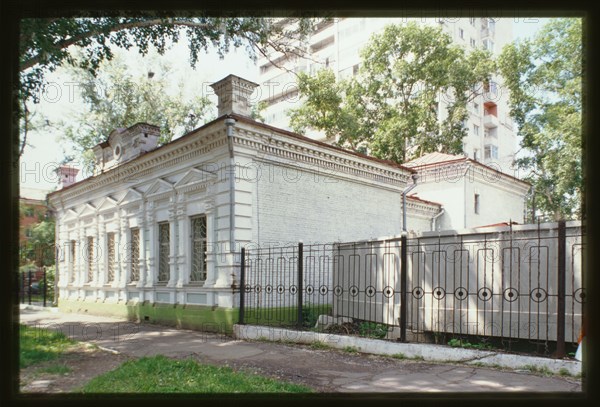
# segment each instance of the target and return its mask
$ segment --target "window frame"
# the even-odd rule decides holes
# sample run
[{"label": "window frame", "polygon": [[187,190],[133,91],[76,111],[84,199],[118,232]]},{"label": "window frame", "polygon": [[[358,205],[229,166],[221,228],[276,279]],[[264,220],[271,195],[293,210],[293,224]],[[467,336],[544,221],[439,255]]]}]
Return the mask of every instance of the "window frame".
[{"label": "window frame", "polygon": [[[189,217],[190,233],[190,244],[191,252],[189,274],[189,283],[194,284],[204,284],[208,277],[207,257],[208,235],[208,231],[207,214],[198,214]],[[202,249],[201,257],[203,257],[202,261],[203,267],[201,274],[204,278],[197,279],[193,279],[196,257],[197,253],[195,249],[196,238],[195,235],[195,220],[204,219],[204,236],[201,236],[198,240]]]},{"label": "window frame", "polygon": [[[139,282],[141,278],[140,273],[139,263],[140,257],[140,228],[134,227],[129,230],[130,237],[129,258],[130,262],[129,277],[129,282],[132,283]],[[134,236],[134,232],[137,232],[137,246],[135,243]],[[134,269],[137,273],[137,279],[133,279],[134,273]],[[134,251],[137,251],[137,256],[134,255]]]},{"label": "window frame", "polygon": [[94,254],[95,256],[94,249],[94,242],[95,238],[92,236],[87,236],[86,239],[87,246],[86,259],[87,272],[86,277],[86,281],[88,284],[93,282],[94,272]]},{"label": "window frame", "polygon": [[106,232],[106,251],[107,255],[106,260],[106,283],[109,284],[115,281],[115,273],[116,247],[116,236],[115,232]]},{"label": "window frame", "polygon": [[[158,231],[157,235],[158,251],[158,266],[157,270],[156,279],[157,283],[168,283],[171,277],[170,270],[169,259],[171,255],[170,246],[171,241],[170,230],[170,221],[157,222],[157,227]],[[166,233],[166,241],[162,242],[164,235],[161,233]],[[166,275],[166,279],[161,279],[162,275]],[[163,247],[168,248],[163,252]],[[164,266],[167,269],[163,269]]]}]

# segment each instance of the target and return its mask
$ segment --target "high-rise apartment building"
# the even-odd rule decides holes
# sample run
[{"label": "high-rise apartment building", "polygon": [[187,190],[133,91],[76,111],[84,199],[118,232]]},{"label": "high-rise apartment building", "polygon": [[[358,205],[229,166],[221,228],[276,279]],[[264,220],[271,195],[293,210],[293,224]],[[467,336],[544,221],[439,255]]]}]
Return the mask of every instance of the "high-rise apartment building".
[{"label": "high-rise apartment building", "polygon": [[[261,93],[257,99],[266,102],[266,108],[263,113],[266,123],[289,130],[289,119],[287,112],[301,103],[296,82],[296,76],[288,71],[315,73],[318,69],[328,68],[333,70],[339,80],[357,74],[360,64],[360,50],[365,46],[372,34],[381,32],[387,24],[403,24],[414,21],[424,24],[438,26],[451,37],[454,42],[468,49],[483,48],[490,50],[497,57],[504,46],[512,40],[512,21],[508,19],[477,18],[471,18],[336,18],[318,25],[308,41],[309,58],[287,58],[283,55],[271,55],[269,59],[262,57],[259,61]],[[518,145],[509,112],[508,101],[508,91],[504,88],[500,77],[494,77],[484,93],[468,104],[469,118],[465,124],[468,134],[464,141],[464,153],[469,157],[502,170],[503,172],[512,173],[511,164]],[[326,142],[322,133],[316,131],[306,134],[310,137]],[[445,114],[444,99],[440,97],[439,115]]]}]

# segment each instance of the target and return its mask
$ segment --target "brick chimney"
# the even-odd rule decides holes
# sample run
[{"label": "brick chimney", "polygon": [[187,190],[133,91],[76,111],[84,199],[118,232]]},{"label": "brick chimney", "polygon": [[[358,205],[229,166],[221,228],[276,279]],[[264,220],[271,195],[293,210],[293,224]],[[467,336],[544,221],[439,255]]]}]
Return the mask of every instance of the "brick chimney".
[{"label": "brick chimney", "polygon": [[58,174],[59,180],[58,178],[59,189],[61,189],[75,183],[76,176],[80,170],[73,167],[65,166],[60,166],[58,169]]},{"label": "brick chimney", "polygon": [[255,88],[260,85],[234,75],[229,75],[218,82],[211,85],[218,99],[218,117],[233,113],[249,117],[251,113],[250,98]]}]

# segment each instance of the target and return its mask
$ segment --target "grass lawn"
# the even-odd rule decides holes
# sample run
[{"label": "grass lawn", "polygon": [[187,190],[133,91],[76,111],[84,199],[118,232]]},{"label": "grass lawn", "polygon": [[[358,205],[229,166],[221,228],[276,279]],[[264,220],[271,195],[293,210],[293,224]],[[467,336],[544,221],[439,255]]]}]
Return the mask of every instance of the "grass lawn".
[{"label": "grass lawn", "polygon": [[56,359],[76,343],[59,332],[53,332],[39,328],[32,328],[24,325],[20,325],[20,366],[22,368],[45,361]]},{"label": "grass lawn", "polygon": [[274,393],[288,392],[293,393],[303,393],[312,392],[310,388],[301,385],[291,384],[251,374],[235,372],[231,368],[202,365],[192,360],[176,360],[161,356],[153,356],[126,362],[116,369],[93,379],[79,391],[86,393]]}]

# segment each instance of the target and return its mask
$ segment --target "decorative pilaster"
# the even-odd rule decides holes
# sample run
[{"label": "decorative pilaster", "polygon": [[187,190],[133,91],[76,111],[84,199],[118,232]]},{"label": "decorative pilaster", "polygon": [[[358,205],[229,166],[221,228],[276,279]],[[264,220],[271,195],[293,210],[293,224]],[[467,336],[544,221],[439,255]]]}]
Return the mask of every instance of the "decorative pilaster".
[{"label": "decorative pilaster", "polygon": [[217,245],[215,237],[215,217],[216,211],[213,203],[211,202],[205,204],[206,223],[207,251],[207,261],[206,259],[207,277],[204,286],[214,286],[216,279],[216,257],[218,254]]},{"label": "decorative pilaster", "polygon": [[181,287],[189,281],[189,273],[186,260],[186,247],[189,247],[189,221],[187,223],[185,195],[183,194],[177,196],[177,205],[176,216],[178,227],[177,261],[178,275],[176,287]]},{"label": "decorative pilaster", "polygon": [[84,233],[83,224],[80,222],[78,222],[76,232],[76,239],[75,262],[74,272],[75,274],[74,286],[78,287],[82,287],[86,278],[84,278],[85,268],[84,256],[83,254],[85,234]]},{"label": "decorative pilaster", "polygon": [[148,244],[146,248],[146,255],[147,261],[145,286],[151,288],[155,282],[157,271],[156,273],[155,261],[156,255],[155,251],[157,247],[156,241],[154,207],[154,202],[148,202],[146,209],[146,226],[148,233]]},{"label": "decorative pilaster", "polygon": [[67,280],[66,284],[72,286],[74,285],[74,278],[75,276],[73,266],[73,259],[72,242],[73,238],[72,233],[67,233],[67,241],[63,245],[64,255],[66,264],[67,274]]},{"label": "decorative pilaster", "polygon": [[128,261],[131,250],[130,249],[130,237],[128,231],[128,227],[129,223],[124,210],[119,211],[119,223],[120,227],[119,232],[117,235],[117,240],[116,244],[119,249],[116,254],[115,277],[115,282],[113,286],[116,287],[125,288],[127,283],[130,279],[131,261]]},{"label": "decorative pilaster", "polygon": [[60,248],[58,262],[58,281],[57,285],[61,288],[66,288],[69,282],[69,264],[67,258],[68,245],[68,234],[64,227],[60,228],[57,225],[58,243],[58,247]]},{"label": "decorative pilaster", "polygon": [[142,215],[137,218],[137,222],[139,230],[139,259],[132,259],[132,261],[137,261],[139,266],[139,280],[137,286],[139,288],[143,287],[145,283],[147,278],[146,271],[146,260],[147,256],[146,247],[146,238],[147,234],[146,229],[146,218],[144,214],[145,209],[142,203],[141,211]]},{"label": "decorative pilaster", "polygon": [[97,219],[98,225],[96,228],[96,233],[97,267],[95,271],[95,287],[102,287],[107,282],[106,275],[106,264],[107,260],[106,239],[106,224],[99,215],[96,219]]},{"label": "decorative pilaster", "polygon": [[178,247],[177,242],[177,227],[175,203],[173,203],[173,207],[168,211],[169,227],[169,233],[170,237],[169,242],[169,280],[166,287],[172,287],[176,286],[177,282],[178,275],[177,270],[177,251]]}]

